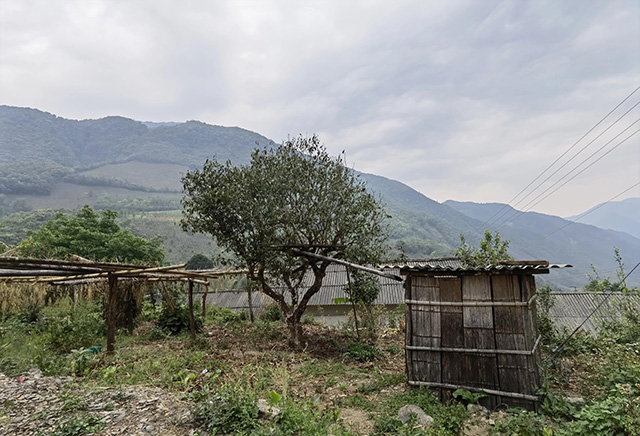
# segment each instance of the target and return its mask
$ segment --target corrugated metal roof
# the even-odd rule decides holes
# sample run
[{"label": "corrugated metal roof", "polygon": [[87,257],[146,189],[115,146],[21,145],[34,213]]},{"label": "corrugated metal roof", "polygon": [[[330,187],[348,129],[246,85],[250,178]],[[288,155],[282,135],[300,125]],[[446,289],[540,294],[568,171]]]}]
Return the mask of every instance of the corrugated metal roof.
[{"label": "corrugated metal roof", "polygon": [[[550,316],[558,328],[565,328],[572,331],[583,323],[581,330],[592,332],[598,331],[603,322],[618,321],[622,316],[624,307],[633,307],[640,312],[640,295],[636,293],[607,293],[573,292],[558,292],[552,293],[554,305],[550,310]],[[596,311],[596,307],[601,303],[603,304]],[[594,309],[594,314],[589,318]]]},{"label": "corrugated metal roof", "polygon": [[421,260],[404,263],[390,264],[383,266],[389,268],[398,268],[401,273],[420,272],[448,273],[463,272],[499,272],[508,271],[515,272],[546,273],[549,268],[566,268],[572,266],[567,264],[550,264],[544,261],[519,262],[515,261],[511,263],[470,268],[464,267],[459,258],[440,258],[436,259]]}]

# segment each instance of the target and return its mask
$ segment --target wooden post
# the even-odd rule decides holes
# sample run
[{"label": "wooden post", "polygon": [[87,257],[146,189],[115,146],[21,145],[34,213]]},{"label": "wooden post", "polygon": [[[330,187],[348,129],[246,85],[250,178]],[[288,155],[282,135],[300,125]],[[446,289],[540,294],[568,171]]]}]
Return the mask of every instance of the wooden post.
[{"label": "wooden post", "polygon": [[248,302],[250,321],[252,323],[254,323],[254,314],[252,300],[252,293],[253,283],[250,279],[248,275],[247,276],[247,286]]},{"label": "wooden post", "polygon": [[196,338],[195,325],[193,307],[193,281],[189,279],[188,294],[189,315],[190,327],[191,338],[192,342]]},{"label": "wooden post", "polygon": [[206,301],[209,290],[209,285],[208,281],[205,285],[205,291],[202,297],[202,314],[203,322],[206,315]]},{"label": "wooden post", "polygon": [[108,276],[108,295],[107,302],[108,300],[106,323],[107,321],[107,353],[113,353],[115,350],[115,338],[117,307],[117,276],[110,273]]},{"label": "wooden post", "polygon": [[352,284],[350,278],[349,267],[345,266],[347,278],[347,283],[349,290],[349,294],[350,300],[352,307],[354,319],[354,326],[356,334],[358,341],[362,340],[361,339],[360,337],[359,328],[357,314],[355,303],[353,296]]}]

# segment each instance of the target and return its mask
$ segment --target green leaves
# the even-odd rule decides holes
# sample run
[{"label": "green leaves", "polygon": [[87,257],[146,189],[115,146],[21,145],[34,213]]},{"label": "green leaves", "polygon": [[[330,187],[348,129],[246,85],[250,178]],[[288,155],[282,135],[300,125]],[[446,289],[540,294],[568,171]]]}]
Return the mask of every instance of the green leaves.
[{"label": "green leaves", "polygon": [[[250,165],[236,167],[214,161],[206,161],[202,169],[188,172],[182,179],[184,189],[182,226],[184,230],[211,234],[219,244],[231,251],[237,257],[237,266],[248,268],[253,279],[259,282],[266,293],[277,301],[290,303],[290,321],[295,324],[300,318],[311,295],[319,290],[329,261],[318,261],[290,254],[275,247],[295,245],[302,246],[323,255],[340,255],[349,260],[361,263],[374,263],[381,259],[386,239],[385,212],[372,195],[366,191],[365,186],[344,163],[343,157],[330,157],[316,135],[307,138],[301,136],[287,139],[281,146],[254,150]],[[313,271],[316,279],[312,286],[302,289],[302,279],[307,271]],[[280,279],[286,288],[277,287],[263,274],[266,270],[272,278]]]},{"label": "green leaves", "polygon": [[76,255],[99,261],[116,261],[138,263],[160,263],[164,258],[164,252],[160,246],[160,237],[149,240],[135,236],[128,230],[121,229],[116,222],[117,213],[109,210],[98,213],[88,206],[84,206],[74,217],[59,213],[54,219],[49,221],[27,239],[21,242],[18,248],[21,255],[40,258],[65,258],[70,255]]},{"label": "green leaves", "polygon": [[464,266],[469,268],[484,267],[491,265],[497,265],[500,261],[514,260],[508,253],[509,240],[501,240],[498,232],[491,233],[488,229],[484,234],[484,239],[480,241],[480,245],[479,249],[471,246],[465,240],[464,235],[460,234],[460,245],[456,251],[456,257],[459,258]]}]

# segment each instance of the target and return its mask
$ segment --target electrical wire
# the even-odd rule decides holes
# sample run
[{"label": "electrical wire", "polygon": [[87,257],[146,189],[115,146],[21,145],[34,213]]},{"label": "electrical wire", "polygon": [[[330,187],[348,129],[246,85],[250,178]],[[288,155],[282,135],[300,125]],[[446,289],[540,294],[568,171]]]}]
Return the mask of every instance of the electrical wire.
[{"label": "electrical wire", "polygon": [[[605,297],[596,307],[571,334],[562,341],[551,353],[543,362],[543,364],[552,358],[563,349],[566,344],[571,338],[596,312],[607,300],[611,297],[612,293],[607,293]],[[640,266],[640,262],[638,262],[628,274],[622,278],[620,282],[624,283],[629,276]]]},{"label": "electrical wire", "polygon": [[[632,137],[640,131],[640,128],[631,134],[595,160],[580,171],[562,184],[549,193],[532,205],[526,210],[522,211],[516,211],[517,213],[510,218],[501,225],[497,230],[501,230],[508,223],[514,221],[553,194],[570,182],[603,158],[623,144]],[[576,167],[574,170],[578,168]]]},{"label": "electrical wire", "polygon": [[579,215],[575,219],[570,221],[552,232],[544,236],[542,239],[544,239],[554,234],[570,225],[575,223],[589,214],[619,197],[632,189],[640,185],[640,182],[638,182],[626,189],[610,199]]},{"label": "electrical wire", "polygon": [[[535,187],[534,189],[512,206],[514,208],[531,195],[545,183],[585,150],[605,133],[614,126],[625,116],[640,104],[640,100],[615,121],[581,149],[544,180]],[[627,130],[634,124],[640,121],[640,119],[638,119],[608,142],[585,160],[571,170],[552,185],[524,206],[523,209],[527,207],[530,204],[574,171],[595,154],[601,150]],[[496,223],[497,223],[500,217],[496,219]]]},{"label": "electrical wire", "polygon": [[640,89],[639,85],[628,95],[592,127],[570,147],[548,166],[515,196],[506,204],[505,204],[479,227],[477,230],[486,226],[492,221],[494,217],[500,213],[504,209],[511,205],[514,200],[516,199],[532,185],[569,152],[588,135],[610,116],[614,112]]}]

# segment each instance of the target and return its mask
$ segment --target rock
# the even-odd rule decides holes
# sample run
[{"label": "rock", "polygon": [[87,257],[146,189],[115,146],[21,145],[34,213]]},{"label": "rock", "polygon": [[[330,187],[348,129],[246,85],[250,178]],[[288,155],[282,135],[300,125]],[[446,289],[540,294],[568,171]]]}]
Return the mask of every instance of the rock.
[{"label": "rock", "polygon": [[479,404],[474,404],[476,403],[471,404],[471,403],[467,405],[467,410],[472,414],[485,414],[489,412],[485,407]]},{"label": "rock", "polygon": [[35,379],[43,378],[42,377],[42,373],[40,369],[36,368],[31,368],[27,373],[28,377]]},{"label": "rock", "polygon": [[397,419],[404,424],[408,424],[412,422],[412,419],[415,419],[415,424],[419,425],[425,429],[429,429],[432,424],[434,420],[431,416],[427,415],[420,407],[413,405],[406,405],[399,410]]},{"label": "rock", "polygon": [[583,397],[579,396],[568,396],[566,399],[568,403],[579,406],[580,405],[584,405],[585,403],[585,401]]},{"label": "rock", "polygon": [[265,399],[259,399],[257,404],[259,415],[269,420],[273,419],[278,416],[281,412],[278,407],[269,405]]}]

